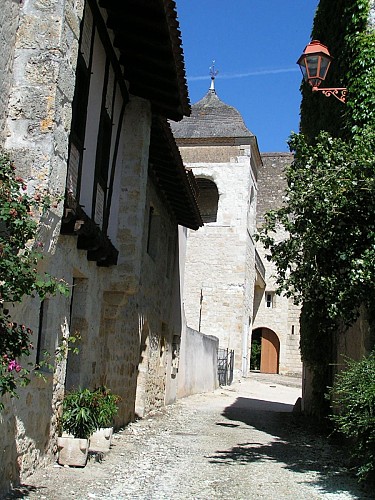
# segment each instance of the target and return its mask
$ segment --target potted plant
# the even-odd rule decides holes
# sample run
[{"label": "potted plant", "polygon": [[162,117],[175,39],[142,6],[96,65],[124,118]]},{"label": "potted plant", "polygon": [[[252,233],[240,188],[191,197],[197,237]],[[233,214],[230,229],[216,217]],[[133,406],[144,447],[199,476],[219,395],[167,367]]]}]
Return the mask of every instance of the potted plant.
[{"label": "potted plant", "polygon": [[64,436],[58,438],[58,444],[59,454],[58,463],[61,465],[67,465],[84,467],[86,465],[89,448],[89,438],[98,426],[97,416],[98,417],[97,407],[94,396],[94,392],[87,389],[79,389],[66,394],[63,403],[63,410],[61,418],[61,427],[65,434]]},{"label": "potted plant", "polygon": [[104,386],[102,386],[95,390],[93,394],[94,403],[96,408],[96,416],[97,428],[90,438],[90,450],[104,452],[109,450],[111,444],[113,432],[113,420],[118,411],[118,403],[120,399],[119,395],[112,394],[110,390]]}]

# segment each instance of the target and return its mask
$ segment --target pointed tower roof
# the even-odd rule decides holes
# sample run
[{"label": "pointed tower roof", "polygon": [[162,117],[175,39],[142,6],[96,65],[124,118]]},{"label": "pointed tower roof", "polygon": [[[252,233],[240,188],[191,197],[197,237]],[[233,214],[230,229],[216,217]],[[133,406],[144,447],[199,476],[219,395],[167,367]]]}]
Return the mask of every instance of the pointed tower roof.
[{"label": "pointed tower roof", "polygon": [[[216,139],[215,142],[223,142],[219,139],[231,139],[231,141],[248,143],[250,137],[255,137],[247,128],[241,115],[238,110],[220,100],[216,93],[214,86],[214,79],[212,79],[211,88],[203,98],[192,106],[190,117],[185,117],[179,122],[171,122],[172,130],[177,141],[180,142],[179,139]],[[237,141],[240,139],[247,139],[244,141]]]}]

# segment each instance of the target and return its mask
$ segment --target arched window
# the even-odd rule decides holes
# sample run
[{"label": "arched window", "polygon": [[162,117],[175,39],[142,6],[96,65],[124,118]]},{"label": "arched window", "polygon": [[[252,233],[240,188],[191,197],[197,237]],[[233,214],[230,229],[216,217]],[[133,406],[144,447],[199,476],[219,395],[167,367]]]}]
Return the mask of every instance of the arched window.
[{"label": "arched window", "polygon": [[199,191],[198,203],[203,222],[206,223],[212,222],[216,222],[217,218],[217,214],[218,206],[219,195],[218,190],[216,184],[212,181],[208,179],[202,178],[197,178],[196,180],[198,185]]}]

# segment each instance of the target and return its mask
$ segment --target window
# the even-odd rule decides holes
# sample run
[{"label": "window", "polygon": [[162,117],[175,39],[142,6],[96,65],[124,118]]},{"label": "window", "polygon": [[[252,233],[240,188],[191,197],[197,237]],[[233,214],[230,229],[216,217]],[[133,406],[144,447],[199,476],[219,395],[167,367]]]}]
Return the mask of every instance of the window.
[{"label": "window", "polygon": [[103,229],[103,224],[106,218],[105,210],[106,204],[109,169],[111,152],[112,136],[112,123],[114,111],[114,107],[116,87],[116,81],[113,70],[108,57],[107,58],[102,94],[102,100],[99,123],[99,129],[98,133],[96,154],[95,167],[96,188],[93,198],[93,207],[92,211],[95,222]]},{"label": "window", "polygon": [[92,14],[88,6],[86,6],[81,28],[81,34],[79,46],[79,52],[77,61],[75,90],[72,108],[72,118],[69,153],[67,179],[67,193],[77,201],[79,201],[79,190],[86,126],[90,81],[94,35],[94,27]]},{"label": "window", "polygon": [[196,179],[199,190],[198,200],[198,204],[202,218],[204,223],[215,222],[217,221],[217,216],[219,196],[218,190],[216,184],[212,181],[208,179],[200,178]]},{"label": "window", "polygon": [[96,191],[93,198],[93,212],[95,221],[101,229],[103,225],[104,212],[107,190],[108,173],[110,157],[112,126],[112,122],[105,107],[103,105],[101,113],[98,136],[96,156]]},{"label": "window", "polygon": [[275,296],[274,292],[265,292],[265,297],[266,307],[269,308],[274,308],[275,306]]}]

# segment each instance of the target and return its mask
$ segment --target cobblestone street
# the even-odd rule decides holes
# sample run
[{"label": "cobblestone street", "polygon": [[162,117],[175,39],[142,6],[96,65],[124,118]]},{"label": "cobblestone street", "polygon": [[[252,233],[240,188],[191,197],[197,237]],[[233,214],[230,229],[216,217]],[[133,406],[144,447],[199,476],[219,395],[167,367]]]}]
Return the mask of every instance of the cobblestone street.
[{"label": "cobblestone street", "polygon": [[299,417],[290,412],[300,393],[297,380],[287,377],[252,374],[251,378],[227,388],[221,388],[213,393],[186,398],[147,419],[132,424],[116,434],[111,452],[99,460],[92,457],[85,469],[62,467],[55,464],[28,478],[23,486],[7,498],[54,499],[220,499],[342,499],[373,498],[358,487],[354,479],[342,468],[343,460],[340,450],[326,441],[305,431]]}]

